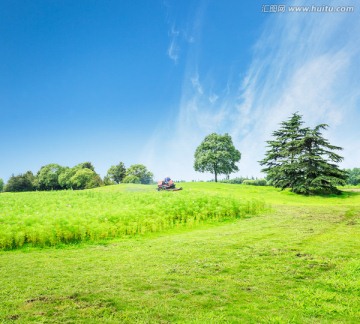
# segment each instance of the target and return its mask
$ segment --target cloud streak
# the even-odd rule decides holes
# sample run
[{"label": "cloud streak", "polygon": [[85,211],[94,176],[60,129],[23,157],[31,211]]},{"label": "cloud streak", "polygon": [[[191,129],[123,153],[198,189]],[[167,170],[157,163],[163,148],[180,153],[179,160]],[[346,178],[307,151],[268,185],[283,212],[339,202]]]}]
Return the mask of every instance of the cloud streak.
[{"label": "cloud streak", "polygon": [[180,47],[178,44],[178,40],[180,32],[173,26],[171,29],[170,36],[171,40],[167,53],[170,59],[174,61],[175,65],[176,63],[177,65],[180,54]]}]

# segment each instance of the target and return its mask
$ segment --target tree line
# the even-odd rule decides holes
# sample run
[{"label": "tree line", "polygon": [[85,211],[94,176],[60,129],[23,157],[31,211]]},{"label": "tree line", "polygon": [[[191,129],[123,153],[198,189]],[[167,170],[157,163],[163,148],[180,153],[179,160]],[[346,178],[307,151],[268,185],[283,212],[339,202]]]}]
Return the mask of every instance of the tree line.
[{"label": "tree line", "polygon": [[41,191],[60,190],[70,189],[74,190],[89,189],[107,185],[122,183],[134,183],[149,184],[153,182],[153,173],[147,170],[146,166],[139,164],[132,165],[127,169],[123,162],[110,167],[103,180],[99,174],[95,172],[95,168],[91,162],[83,162],[71,168],[52,163],[41,167],[35,175],[30,171],[17,175],[12,175],[6,184],[0,178],[0,191],[11,192],[33,191],[37,190]]},{"label": "tree line", "polygon": [[[264,159],[258,162],[264,167],[261,171],[265,173],[267,184],[283,189],[290,188],[293,192],[301,194],[340,193],[337,187],[347,184],[354,185],[360,184],[360,168],[341,170],[337,164],[344,158],[335,152],[343,149],[341,147],[330,144],[328,140],[323,137],[322,131],[328,128],[328,124],[320,124],[313,128],[303,126],[304,122],[301,115],[294,113],[289,119],[280,123],[280,128],[272,133],[273,138],[267,142],[267,149]],[[31,171],[10,178],[7,185],[0,178],[0,191],[21,191],[75,189],[88,189],[106,185],[122,183],[137,183],[148,184],[153,182],[153,175],[143,164],[134,164],[127,169],[122,161],[117,165],[111,166],[103,180],[95,171],[93,165],[89,162],[83,162],[72,168],[61,166],[57,164],[49,164],[41,168],[35,176]],[[239,170],[236,164],[240,161],[241,153],[235,147],[229,134],[222,135],[213,133],[205,137],[194,153],[194,170],[200,172],[209,172],[214,174],[216,183],[219,175],[224,174],[230,183],[242,183],[253,185],[265,185],[265,180],[253,180],[239,178],[234,182],[229,179],[230,174]]]}]

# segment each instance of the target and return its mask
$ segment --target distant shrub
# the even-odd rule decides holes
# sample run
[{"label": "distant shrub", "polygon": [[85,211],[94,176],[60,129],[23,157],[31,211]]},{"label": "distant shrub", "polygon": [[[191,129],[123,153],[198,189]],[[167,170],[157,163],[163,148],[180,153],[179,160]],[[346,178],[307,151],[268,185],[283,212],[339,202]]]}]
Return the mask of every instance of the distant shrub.
[{"label": "distant shrub", "polygon": [[245,185],[262,186],[266,186],[267,185],[267,181],[264,179],[257,179],[255,180],[244,180],[243,183]]},{"label": "distant shrub", "polygon": [[259,186],[265,186],[267,185],[267,181],[264,179],[256,179],[252,178],[252,179],[241,177],[236,177],[238,178],[231,179],[227,179],[221,180],[222,183],[237,184],[241,184]]},{"label": "distant shrub", "polygon": [[247,180],[247,178],[239,177],[237,177],[233,179],[226,179],[219,181],[223,183],[236,184],[242,184],[244,180]]}]

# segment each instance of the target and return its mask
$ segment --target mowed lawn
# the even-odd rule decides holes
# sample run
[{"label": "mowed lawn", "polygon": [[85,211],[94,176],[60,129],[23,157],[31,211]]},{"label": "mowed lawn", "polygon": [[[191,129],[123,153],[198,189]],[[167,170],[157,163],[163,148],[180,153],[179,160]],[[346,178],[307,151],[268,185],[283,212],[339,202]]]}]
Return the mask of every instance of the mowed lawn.
[{"label": "mowed lawn", "polygon": [[[205,323],[360,323],[360,192],[347,192],[340,196],[324,197],[303,197],[269,187],[258,187],[209,183],[183,183],[184,191],[221,197],[263,200],[268,208],[258,215],[238,219],[216,220],[195,224],[190,228],[182,226],[161,231],[108,240],[98,243],[85,243],[42,248],[24,247],[20,249],[0,252],[0,321],[6,323],[18,322],[57,323],[170,323],[174,322]],[[111,188],[101,188],[90,192],[123,190],[127,187],[115,186]],[[143,187],[130,187],[135,193]]]}]

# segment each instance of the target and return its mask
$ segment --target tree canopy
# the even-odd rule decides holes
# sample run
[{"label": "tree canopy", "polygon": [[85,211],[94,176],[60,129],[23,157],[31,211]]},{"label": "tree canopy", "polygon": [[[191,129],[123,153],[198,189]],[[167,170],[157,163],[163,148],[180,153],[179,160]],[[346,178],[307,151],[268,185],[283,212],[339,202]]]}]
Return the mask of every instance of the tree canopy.
[{"label": "tree canopy", "polygon": [[320,193],[338,193],[336,186],[345,184],[346,174],[345,170],[340,170],[336,163],[340,162],[343,158],[334,151],[343,149],[340,147],[332,145],[322,135],[321,130],[324,130],[329,126],[325,124],[318,125],[314,128],[302,127],[303,122],[302,117],[298,113],[294,113],[289,120],[281,122],[279,130],[273,132],[274,139],[267,142],[269,148],[260,164],[266,167],[261,170],[267,174],[267,178],[271,184],[282,189],[291,188],[294,192],[303,194]]},{"label": "tree canopy", "polygon": [[72,189],[73,187],[72,177],[74,176],[78,169],[75,167],[71,168],[67,167],[65,167],[63,171],[59,176],[58,179],[59,185],[60,185],[62,189]]},{"label": "tree canopy", "polygon": [[76,165],[74,168],[79,169],[90,169],[90,170],[95,172],[95,169],[91,162],[87,161],[88,162],[83,162]]},{"label": "tree canopy", "polygon": [[195,159],[194,166],[195,171],[204,172],[209,172],[215,174],[215,182],[217,182],[217,176],[220,174],[224,174],[228,175],[234,172],[239,170],[236,163],[240,161],[241,153],[237,150],[233,144],[231,136],[226,133],[222,135],[215,133],[211,133],[213,134],[208,135],[197,148],[194,155]]}]

